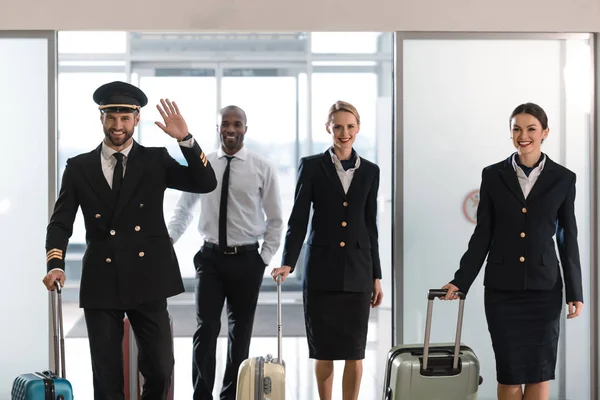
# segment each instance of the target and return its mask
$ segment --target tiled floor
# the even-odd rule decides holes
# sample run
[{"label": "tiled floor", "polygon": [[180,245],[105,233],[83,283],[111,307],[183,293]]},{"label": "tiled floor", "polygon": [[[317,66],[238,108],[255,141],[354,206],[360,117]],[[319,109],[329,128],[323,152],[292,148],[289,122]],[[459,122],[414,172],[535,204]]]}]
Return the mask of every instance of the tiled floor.
[{"label": "tiled floor", "polygon": [[[313,372],[314,362],[308,358],[306,338],[294,338],[284,337],[283,344],[283,357],[286,362],[286,400],[319,400]],[[84,338],[67,338],[65,342],[67,375],[73,386],[74,392],[77,399],[89,400],[93,399],[92,379],[88,341]],[[192,338],[178,338],[174,338],[175,361],[175,400],[192,400],[191,368]],[[376,355],[377,347],[374,340],[376,328],[374,324],[369,327],[369,341],[366,358],[363,363],[364,373],[359,400],[375,400],[381,398],[381,389],[376,377]],[[277,338],[254,338],[251,343],[250,356],[264,355],[271,353],[275,355],[277,348]],[[219,338],[217,350],[217,368],[214,395],[217,399],[225,363],[227,344],[226,338]],[[67,332],[81,314],[81,310],[74,304],[64,304],[64,318],[65,328]],[[341,400],[341,383],[343,368],[343,362],[335,362],[334,385],[334,393],[333,400]],[[271,294],[261,295],[261,302],[273,302]],[[286,294],[286,301],[293,301],[294,294]],[[179,297],[176,301],[187,301],[187,299]],[[285,322],[283,332],[285,336]]]}]

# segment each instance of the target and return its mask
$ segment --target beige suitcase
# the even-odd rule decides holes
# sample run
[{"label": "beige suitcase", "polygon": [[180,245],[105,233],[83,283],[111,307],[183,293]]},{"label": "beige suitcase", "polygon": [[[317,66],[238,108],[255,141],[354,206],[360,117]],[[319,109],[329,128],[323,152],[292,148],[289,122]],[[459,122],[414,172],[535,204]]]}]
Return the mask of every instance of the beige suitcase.
[{"label": "beige suitcase", "polygon": [[277,301],[278,350],[277,358],[273,358],[270,354],[265,357],[260,356],[249,358],[243,361],[239,368],[236,395],[236,400],[285,400],[285,364],[282,358],[282,321],[281,298],[281,280],[279,276],[277,279]]}]

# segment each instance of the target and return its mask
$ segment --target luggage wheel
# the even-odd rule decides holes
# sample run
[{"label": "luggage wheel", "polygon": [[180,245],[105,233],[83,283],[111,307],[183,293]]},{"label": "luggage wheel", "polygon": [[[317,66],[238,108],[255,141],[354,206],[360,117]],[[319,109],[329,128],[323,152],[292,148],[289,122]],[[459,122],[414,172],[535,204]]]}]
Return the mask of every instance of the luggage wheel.
[{"label": "luggage wheel", "polygon": [[479,384],[480,386],[483,382],[483,377],[481,376],[479,376]]}]

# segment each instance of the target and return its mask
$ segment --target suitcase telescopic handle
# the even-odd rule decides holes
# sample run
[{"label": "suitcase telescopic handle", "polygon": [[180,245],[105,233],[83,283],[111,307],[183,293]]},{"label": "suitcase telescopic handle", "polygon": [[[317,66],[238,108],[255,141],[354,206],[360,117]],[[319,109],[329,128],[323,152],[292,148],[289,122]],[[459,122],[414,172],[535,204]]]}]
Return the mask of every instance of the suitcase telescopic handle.
[{"label": "suitcase telescopic handle", "polygon": [[54,360],[55,374],[60,377],[66,378],[65,356],[63,322],[62,301],[62,285],[58,279],[54,283],[56,290],[52,291],[52,319],[54,338]]},{"label": "suitcase telescopic handle", "polygon": [[[444,297],[447,293],[447,289],[430,289],[428,292],[428,300],[434,300],[435,298]],[[465,299],[466,295],[462,292],[458,291],[454,293],[460,298],[458,299]]]},{"label": "suitcase telescopic handle", "polygon": [[[428,301],[426,322],[424,343],[423,356],[423,370],[427,370],[430,343],[432,315],[433,309],[433,301],[437,298],[445,296],[447,293],[447,289],[430,289],[428,293]],[[459,306],[456,330],[456,334],[454,350],[453,369],[458,369],[458,364],[460,349],[460,344],[464,311],[464,302],[466,298],[465,294],[459,291],[455,293],[459,296]]]},{"label": "suitcase telescopic handle", "polygon": [[282,278],[279,274],[276,279],[277,285],[277,317],[278,339],[278,360],[281,364],[283,362],[282,355],[282,313],[281,294],[281,290]]}]

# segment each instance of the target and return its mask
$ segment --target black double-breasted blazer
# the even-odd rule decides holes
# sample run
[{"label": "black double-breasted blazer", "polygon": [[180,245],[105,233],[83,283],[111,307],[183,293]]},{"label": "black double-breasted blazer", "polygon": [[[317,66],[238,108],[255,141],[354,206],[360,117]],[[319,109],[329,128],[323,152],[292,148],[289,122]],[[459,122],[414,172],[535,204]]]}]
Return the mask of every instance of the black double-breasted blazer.
[{"label": "black double-breasted blazer", "polygon": [[381,279],[381,270],[378,245],[377,210],[377,198],[380,172],[378,166],[361,157],[359,167],[356,171],[346,194],[328,150],[324,153],[300,159],[294,204],[289,220],[283,251],[282,264],[295,268],[306,234],[312,204],[313,214],[307,244],[303,284],[305,289],[327,291],[372,292],[374,279]]},{"label": "black double-breasted blazer", "polygon": [[[478,274],[487,256],[484,280],[485,287],[503,290],[550,290],[561,279],[559,265],[562,265],[567,301],[583,301],[582,280],[575,214],[576,174],[553,161],[546,154],[543,168],[529,194],[525,199],[512,163],[512,155],[505,160],[483,169],[480,190],[480,200],[477,211],[477,224],[452,282],[462,291],[467,292]],[[556,251],[554,236],[558,250],[559,258]]]},{"label": "black double-breasted blazer", "polygon": [[163,212],[164,191],[169,188],[198,193],[205,193],[214,190],[217,183],[213,169],[197,142],[190,148],[179,146],[189,166],[183,166],[170,156],[165,148],[145,147],[134,141],[128,157],[125,173],[118,198],[112,192],[103,173],[101,165],[101,145],[92,151],[69,159],[62,177],[62,185],[47,229],[46,246],[48,257],[47,269],[64,268],[64,258],[78,208],[81,207],[86,231],[86,249],[83,260],[80,288],[80,307],[85,308],[108,309],[122,309],[135,306],[144,302],[166,299],[184,291],[179,265],[166,227]]}]

